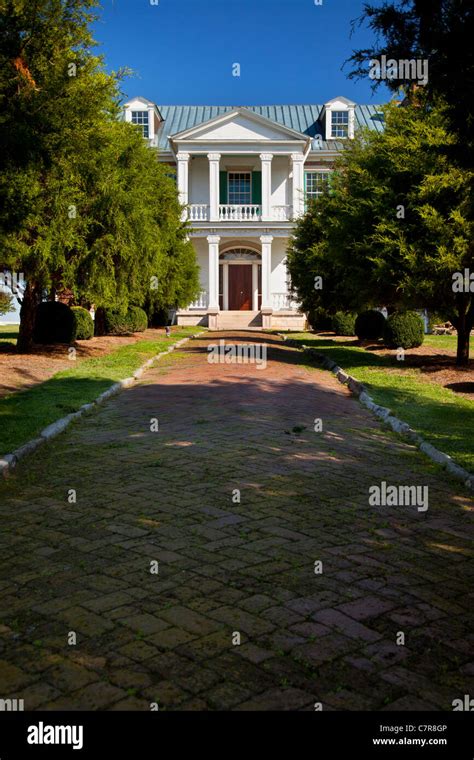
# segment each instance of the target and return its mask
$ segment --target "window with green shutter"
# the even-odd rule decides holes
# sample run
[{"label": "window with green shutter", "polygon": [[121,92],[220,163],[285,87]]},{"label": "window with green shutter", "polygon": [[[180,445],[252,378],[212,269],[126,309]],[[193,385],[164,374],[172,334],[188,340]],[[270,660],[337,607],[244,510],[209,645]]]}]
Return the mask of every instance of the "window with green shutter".
[{"label": "window with green shutter", "polygon": [[219,202],[222,206],[223,205],[228,203],[227,194],[227,171],[220,171],[219,174],[220,185]]},{"label": "window with green shutter", "polygon": [[252,204],[261,205],[262,201],[262,186],[261,171],[252,171]]}]

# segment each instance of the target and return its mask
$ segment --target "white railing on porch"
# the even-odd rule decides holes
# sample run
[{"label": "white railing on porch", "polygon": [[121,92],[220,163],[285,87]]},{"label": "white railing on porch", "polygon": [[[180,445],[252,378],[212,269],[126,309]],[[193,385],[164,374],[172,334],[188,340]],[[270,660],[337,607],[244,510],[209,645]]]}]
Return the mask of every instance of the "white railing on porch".
[{"label": "white railing on porch", "polygon": [[208,304],[208,296],[207,291],[201,291],[201,292],[198,298],[188,306],[188,309],[206,309]]},{"label": "white railing on porch", "polygon": [[189,208],[189,219],[192,221],[208,221],[208,206],[205,204],[191,204]]},{"label": "white railing on porch", "polygon": [[272,219],[276,221],[289,221],[291,218],[292,206],[288,205],[277,205],[272,207]]},{"label": "white railing on porch", "polygon": [[[262,209],[261,205],[250,204],[244,205],[224,204],[226,205],[219,205],[219,221],[262,221]],[[190,204],[188,217],[190,221],[199,222],[209,221],[209,205],[205,204]],[[290,221],[292,213],[292,206],[288,205],[277,205],[271,207],[271,216],[273,221]]]},{"label": "white railing on porch", "polygon": [[256,205],[252,204],[248,205],[237,205],[228,204],[224,205],[219,205],[219,221],[257,221],[261,219],[261,205]]},{"label": "white railing on porch", "polygon": [[292,297],[289,293],[272,293],[272,305],[274,310],[298,310],[298,304]]}]

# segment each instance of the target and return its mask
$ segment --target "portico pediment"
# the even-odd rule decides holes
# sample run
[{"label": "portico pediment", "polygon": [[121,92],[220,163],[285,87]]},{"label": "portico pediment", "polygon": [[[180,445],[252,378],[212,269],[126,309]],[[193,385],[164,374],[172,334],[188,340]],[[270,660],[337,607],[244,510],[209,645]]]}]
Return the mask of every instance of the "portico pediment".
[{"label": "portico pediment", "polygon": [[194,143],[198,144],[212,143],[216,144],[241,143],[264,143],[268,145],[272,143],[295,143],[295,149],[298,144],[307,144],[308,136],[272,121],[244,108],[240,108],[181,132],[169,136],[172,141],[178,143]]}]

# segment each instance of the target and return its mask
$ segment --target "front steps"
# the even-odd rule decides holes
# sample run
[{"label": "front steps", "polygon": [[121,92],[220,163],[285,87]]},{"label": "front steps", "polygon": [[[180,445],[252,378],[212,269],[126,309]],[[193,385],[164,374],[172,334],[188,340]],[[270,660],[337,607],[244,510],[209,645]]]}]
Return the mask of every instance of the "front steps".
[{"label": "front steps", "polygon": [[[199,326],[208,327],[212,330],[242,330],[246,329],[263,330],[263,324],[262,311],[214,311],[210,312],[206,309],[195,310],[185,310],[177,312],[177,324],[181,326]],[[304,315],[298,312],[287,310],[281,310],[271,313],[265,313],[266,329],[271,329],[295,331],[303,331],[306,326],[306,319]]]},{"label": "front steps", "polygon": [[220,330],[226,329],[235,330],[249,328],[262,328],[262,316],[260,311],[220,311],[217,316],[217,329]]}]

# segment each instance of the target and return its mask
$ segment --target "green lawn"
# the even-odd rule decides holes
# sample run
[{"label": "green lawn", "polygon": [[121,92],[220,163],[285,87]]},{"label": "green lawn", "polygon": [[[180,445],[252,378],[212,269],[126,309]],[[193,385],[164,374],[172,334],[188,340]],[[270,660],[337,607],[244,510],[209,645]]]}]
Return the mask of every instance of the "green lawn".
[{"label": "green lawn", "polygon": [[[474,403],[469,399],[439,385],[421,378],[420,370],[408,367],[391,356],[384,356],[328,338],[322,338],[310,333],[300,333],[291,337],[329,357],[350,374],[365,384],[370,394],[378,404],[390,408],[395,415],[410,425],[440,450],[452,456],[455,461],[470,471],[474,471]],[[427,336],[429,345],[446,347],[446,339],[455,341],[455,336]]]},{"label": "green lawn", "polygon": [[16,344],[19,329],[19,325],[0,325],[0,345],[5,342],[7,343]]},{"label": "green lawn", "polygon": [[424,345],[445,349],[448,349],[456,353],[457,345],[457,335],[424,335]]},{"label": "green lawn", "polygon": [[81,405],[92,401],[115,382],[129,376],[149,358],[166,349],[172,343],[201,331],[201,327],[177,328],[170,339],[162,338],[158,340],[141,340],[133,344],[123,346],[107,355],[98,358],[82,360],[70,369],[59,372],[50,379],[30,389],[12,394],[0,400],[0,454],[6,454],[38,435],[43,428],[65,415],[78,410]]}]

